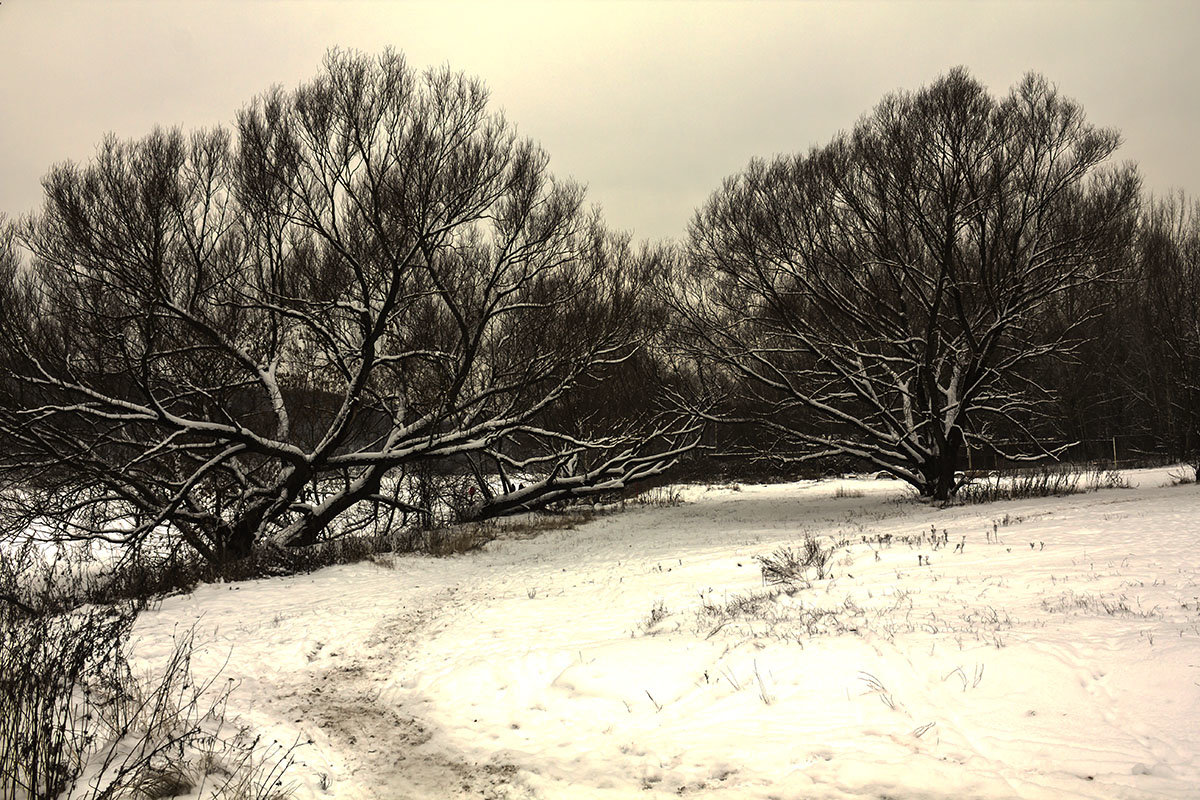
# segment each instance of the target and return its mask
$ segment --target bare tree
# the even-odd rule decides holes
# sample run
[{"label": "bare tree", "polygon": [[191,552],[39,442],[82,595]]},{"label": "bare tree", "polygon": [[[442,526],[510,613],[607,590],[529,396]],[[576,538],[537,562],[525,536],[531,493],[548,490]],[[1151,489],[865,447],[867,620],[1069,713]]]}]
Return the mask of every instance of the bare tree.
[{"label": "bare tree", "polygon": [[1039,358],[1063,353],[1070,348],[1071,329],[1048,336],[1038,317],[1070,289],[1108,278],[1130,232],[1139,184],[1132,167],[1101,168],[1120,143],[1118,133],[1089,125],[1081,108],[1036,74],[1028,76],[999,102],[960,68],[923,89],[887,97],[850,132],[807,154],[756,162],[724,184],[695,216],[679,278],[668,292],[682,319],[680,342],[698,360],[722,371],[737,388],[722,419],[754,420],[774,431],[788,456],[802,458],[851,456],[907,481],[924,496],[944,500],[953,494],[964,446],[1000,449],[1000,436],[1025,435],[1035,451],[1003,453],[1008,458],[1045,456],[1031,423],[1048,389],[1027,383],[1023,367]]},{"label": "bare tree", "polygon": [[159,132],[134,143],[106,140],[92,164],[56,166],[45,180],[46,207],[21,226],[21,239],[33,256],[31,270],[6,269],[0,296],[4,357],[0,431],[10,442],[3,463],[9,520],[46,527],[55,535],[94,536],[135,544],[153,533],[173,533],[214,563],[244,557],[263,539],[295,547],[372,520],[382,511],[430,513],[402,489],[406,470],[436,466],[442,474],[474,467],[485,497],[470,513],[493,514],[615,488],[666,469],[695,439],[687,419],[646,414],[584,437],[542,424],[586,377],[632,359],[644,345],[639,292],[661,266],[660,254],[608,233],[576,184],[551,177],[545,154],[488,109],[483,84],[445,69],[416,74],[392,51],[376,59],[332,51],[319,78],[290,93],[277,90],[257,99],[240,114],[235,131]]}]

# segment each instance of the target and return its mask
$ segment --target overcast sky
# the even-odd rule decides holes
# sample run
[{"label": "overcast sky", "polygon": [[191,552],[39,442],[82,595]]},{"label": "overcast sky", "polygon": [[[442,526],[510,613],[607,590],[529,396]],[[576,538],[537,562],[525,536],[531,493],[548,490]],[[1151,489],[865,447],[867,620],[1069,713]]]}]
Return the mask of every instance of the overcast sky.
[{"label": "overcast sky", "polygon": [[245,101],[276,83],[291,87],[315,74],[324,51],[334,45],[374,52],[391,44],[418,67],[443,63],[486,79],[495,105],[550,152],[553,171],[583,181],[612,224],[643,237],[680,236],[698,203],[753,156],[796,151],[828,141],[892,90],[921,86],[959,63],[1000,94],[1030,70],[1040,71],[1083,104],[1093,122],[1123,131],[1122,158],[1138,161],[1147,188],[1160,193],[1176,187],[1200,195],[1200,2],[1159,0],[1052,2],[607,2],[479,3],[148,0],[141,2],[2,0],[0,7],[0,211],[16,216],[40,203],[40,178],[54,161],[88,159],[105,132],[137,138],[156,125],[195,127],[229,123]]}]

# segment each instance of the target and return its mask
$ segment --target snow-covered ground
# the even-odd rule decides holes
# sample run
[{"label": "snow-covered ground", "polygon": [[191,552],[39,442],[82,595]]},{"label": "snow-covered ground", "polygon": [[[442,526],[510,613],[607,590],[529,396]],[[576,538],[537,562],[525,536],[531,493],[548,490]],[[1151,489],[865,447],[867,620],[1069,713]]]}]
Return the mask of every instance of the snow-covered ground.
[{"label": "snow-covered ground", "polygon": [[[312,739],[288,775],[300,798],[607,798],[695,796],[705,798],[1200,798],[1200,487],[1170,487],[1167,470],[1129,472],[1134,489],[940,510],[897,499],[907,494],[896,481],[850,480],[685,490],[683,506],[627,509],[569,530],[495,541],[480,552],[443,559],[415,556],[334,568],[299,577],[203,587],[143,615],[135,632],[137,657],[150,667],[170,650],[173,633],[198,621],[196,674],[236,678],[230,713],[281,741]],[[830,578],[792,587],[764,585],[756,557],[802,544],[806,533],[839,542]]]}]

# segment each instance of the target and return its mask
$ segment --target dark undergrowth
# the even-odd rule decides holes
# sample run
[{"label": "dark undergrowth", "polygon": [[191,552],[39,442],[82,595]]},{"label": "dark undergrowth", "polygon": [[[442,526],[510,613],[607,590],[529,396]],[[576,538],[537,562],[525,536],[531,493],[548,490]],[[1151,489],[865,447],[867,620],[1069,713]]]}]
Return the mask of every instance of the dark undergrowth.
[{"label": "dark undergrowth", "polygon": [[148,678],[135,674],[129,663],[129,637],[145,600],[80,604],[46,577],[39,550],[27,547],[7,550],[0,560],[0,800],[158,798],[194,793],[212,799],[277,800],[290,794],[283,778],[297,745],[268,744],[226,716],[225,706],[233,684],[213,676],[192,675],[193,632],[179,634],[170,655]]},{"label": "dark undergrowth", "polygon": [[303,548],[259,547],[250,557],[218,566],[182,549],[153,553],[130,551],[108,561],[97,558],[86,543],[68,543],[57,547],[31,542],[6,547],[0,563],[0,601],[35,613],[61,613],[86,604],[110,604],[129,600],[144,601],[190,590],[203,583],[225,581],[230,582],[305,573],[333,565],[361,561],[377,553],[397,551],[396,541],[387,537],[355,535]]},{"label": "dark undergrowth", "polygon": [[[61,613],[87,604],[111,604],[130,600],[143,602],[191,590],[203,583],[244,581],[308,573],[332,566],[407,554],[427,554],[441,558],[475,551],[497,538],[529,538],[551,530],[569,530],[617,507],[583,504],[513,517],[424,528],[408,527],[396,532],[360,532],[337,537],[306,547],[292,548],[261,544],[248,557],[217,566],[182,546],[125,551],[107,559],[99,558],[87,541],[52,544],[30,541],[0,545],[0,603],[32,613]],[[679,504],[678,493],[665,486],[630,498],[635,504],[664,505]]]}]

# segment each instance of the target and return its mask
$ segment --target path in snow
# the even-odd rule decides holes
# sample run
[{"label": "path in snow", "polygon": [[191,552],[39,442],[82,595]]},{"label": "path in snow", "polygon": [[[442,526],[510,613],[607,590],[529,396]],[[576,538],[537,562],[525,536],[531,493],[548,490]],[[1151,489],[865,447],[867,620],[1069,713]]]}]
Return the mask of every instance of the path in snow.
[{"label": "path in snow", "polygon": [[[411,649],[422,629],[445,603],[446,593],[439,593],[419,607],[385,616],[375,625],[368,639],[359,647],[339,653],[336,641],[318,648],[310,657],[319,665],[293,682],[295,691],[278,710],[299,724],[316,728],[338,752],[354,754],[343,779],[369,788],[372,795],[381,798],[432,796],[439,788],[457,785],[467,791],[477,788],[467,765],[419,753],[432,736],[426,726],[396,705],[380,702],[383,689],[381,678],[395,669],[395,662]],[[322,659],[322,650],[329,648],[328,658]]]},{"label": "path in snow", "polygon": [[180,626],[196,625],[196,642],[205,644],[193,658],[193,673],[201,678],[219,674],[237,681],[230,703],[231,716],[284,744],[309,741],[297,750],[297,762],[287,776],[300,795],[403,800],[407,798],[493,797],[494,787],[505,787],[516,767],[475,764],[431,743],[431,728],[384,694],[386,679],[439,619],[458,608],[457,587],[434,584],[403,587],[388,570],[367,563],[323,570],[320,575],[241,583],[233,586],[204,586],[185,598],[169,598],[158,611],[145,613],[137,626],[136,653],[147,668],[163,661]]}]

